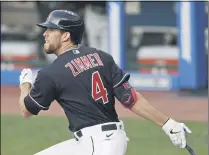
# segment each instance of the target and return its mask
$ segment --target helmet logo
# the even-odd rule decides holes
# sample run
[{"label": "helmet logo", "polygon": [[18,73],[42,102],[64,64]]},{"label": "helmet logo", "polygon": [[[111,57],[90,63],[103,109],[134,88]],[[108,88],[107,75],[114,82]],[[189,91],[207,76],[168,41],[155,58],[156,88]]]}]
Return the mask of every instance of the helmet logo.
[{"label": "helmet logo", "polygon": [[71,15],[75,16],[75,13],[74,12],[65,10],[65,12]]}]

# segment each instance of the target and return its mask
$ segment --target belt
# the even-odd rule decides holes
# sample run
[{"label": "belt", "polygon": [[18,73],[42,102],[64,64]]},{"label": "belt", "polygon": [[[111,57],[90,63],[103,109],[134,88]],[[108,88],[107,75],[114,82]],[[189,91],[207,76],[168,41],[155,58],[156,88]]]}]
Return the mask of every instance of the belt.
[{"label": "belt", "polygon": [[[117,126],[116,124],[108,124],[104,125],[101,125],[101,131],[103,132],[104,131],[117,130],[119,126],[119,129],[122,129],[123,126],[121,125]],[[78,139],[76,138],[81,138],[83,135],[82,131],[80,130],[74,133],[74,137],[77,141]]]}]

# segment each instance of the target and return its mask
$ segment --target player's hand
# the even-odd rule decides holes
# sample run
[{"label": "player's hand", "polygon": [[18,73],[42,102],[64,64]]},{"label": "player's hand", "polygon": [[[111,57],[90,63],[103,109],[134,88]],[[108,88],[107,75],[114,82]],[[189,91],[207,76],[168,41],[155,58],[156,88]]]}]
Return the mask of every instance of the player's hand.
[{"label": "player's hand", "polygon": [[20,86],[25,83],[30,83],[32,86],[33,79],[32,70],[30,69],[23,69],[20,76],[19,77]]},{"label": "player's hand", "polygon": [[174,145],[181,148],[185,148],[186,144],[186,139],[185,134],[188,133],[192,133],[190,129],[183,123],[180,123],[175,121],[171,119],[169,119],[162,127],[162,128],[166,134],[170,139]]}]

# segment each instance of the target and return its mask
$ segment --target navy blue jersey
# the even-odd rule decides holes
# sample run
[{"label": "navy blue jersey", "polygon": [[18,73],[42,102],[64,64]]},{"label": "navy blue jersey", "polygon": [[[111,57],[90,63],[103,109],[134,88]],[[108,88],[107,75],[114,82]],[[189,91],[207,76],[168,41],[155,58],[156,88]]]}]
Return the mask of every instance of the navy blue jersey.
[{"label": "navy blue jersey", "polygon": [[111,55],[102,51],[96,50],[95,48],[82,47],[70,50],[66,52],[61,55],[49,66],[39,71],[37,77],[33,86],[29,94],[24,98],[25,105],[28,111],[35,115],[36,115],[42,110],[48,110],[51,104],[55,99],[63,109],[67,117],[70,124],[69,129],[73,132],[86,127],[102,123],[113,122],[118,122],[118,116],[115,110],[115,100],[114,89],[116,88],[125,82],[127,82],[130,76],[129,74],[123,72],[116,64],[113,59]]}]

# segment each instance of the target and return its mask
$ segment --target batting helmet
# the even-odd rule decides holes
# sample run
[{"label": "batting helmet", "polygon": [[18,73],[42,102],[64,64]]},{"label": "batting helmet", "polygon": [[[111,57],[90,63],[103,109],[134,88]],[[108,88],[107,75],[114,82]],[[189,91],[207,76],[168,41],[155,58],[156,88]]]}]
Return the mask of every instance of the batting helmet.
[{"label": "batting helmet", "polygon": [[84,32],[84,22],[82,18],[77,14],[71,11],[63,10],[53,10],[48,16],[45,22],[44,23],[36,24],[39,26],[43,28],[50,28],[57,29],[65,31],[70,32],[71,36],[71,38],[72,42],[76,44],[80,44],[81,43]]}]

